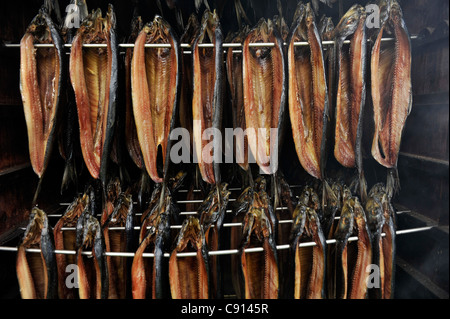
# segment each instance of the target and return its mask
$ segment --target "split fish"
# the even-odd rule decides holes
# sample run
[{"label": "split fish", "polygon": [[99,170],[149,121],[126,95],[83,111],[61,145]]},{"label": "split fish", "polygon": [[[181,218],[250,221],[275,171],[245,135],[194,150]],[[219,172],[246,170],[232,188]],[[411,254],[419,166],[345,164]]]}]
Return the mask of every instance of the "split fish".
[{"label": "split fish", "polygon": [[[112,5],[110,5],[104,18],[100,9],[92,12],[83,22],[78,30],[72,43],[70,58],[70,77],[75,94],[80,132],[80,142],[84,161],[92,177],[106,183],[106,172],[114,134],[118,79],[118,44],[115,30],[116,20]],[[83,44],[101,44],[107,46],[96,48],[83,48]]]},{"label": "split fish", "polygon": [[[133,110],[137,133],[147,171],[154,183],[161,183],[167,174],[169,164],[170,142],[169,135],[174,126],[179,98],[181,78],[181,54],[179,41],[169,24],[161,17],[156,15],[153,21],[145,25],[136,40],[132,58],[131,75]],[[159,147],[161,147],[162,159],[162,178],[158,170]],[[145,48],[145,44],[163,44],[169,46],[160,48]]]},{"label": "split fish", "polygon": [[[193,128],[193,133],[194,153],[198,162],[202,179],[209,184],[216,184],[220,183],[220,167],[218,159],[221,159],[222,154],[220,153],[222,141],[216,133],[216,131],[221,129],[221,125],[223,102],[224,81],[223,58],[223,36],[218,15],[215,11],[211,13],[209,10],[205,10],[203,16],[199,33],[194,42],[192,50],[193,54],[193,96],[192,100]],[[206,137],[205,130],[214,130],[212,136]],[[213,48],[199,47],[200,44],[209,44],[213,44]]]},{"label": "split fish", "polygon": [[[274,174],[278,169],[278,158],[279,146],[285,108],[287,80],[285,69],[285,58],[283,52],[283,42],[276,26],[271,20],[266,20],[262,18],[258,23],[248,34],[243,44],[243,78],[244,104],[246,128],[250,131],[248,135],[248,144],[254,158],[259,167],[264,174]],[[255,43],[275,43],[272,47],[262,46],[253,47]]]},{"label": "split fish", "polygon": [[[297,9],[299,13],[289,39],[288,59],[289,77],[289,112],[291,120],[293,137],[298,157],[304,169],[312,176],[318,179],[323,179],[326,159],[326,134],[329,121],[327,84],[325,74],[325,66],[320,35],[316,26],[314,15],[309,4],[302,10],[302,2]],[[308,41],[308,46],[293,46],[296,41]],[[300,12],[304,9],[304,15]]]},{"label": "split fish", "polygon": [[[359,5],[353,5],[342,18],[340,22],[332,32],[330,37],[335,39],[337,43],[337,86],[335,120],[335,138],[334,155],[337,161],[343,166],[347,168],[357,168],[359,175],[359,194],[364,203],[367,195],[366,184],[362,164],[362,146],[363,120],[366,92],[366,53],[367,49],[366,24],[366,16],[365,9]],[[348,48],[344,46],[343,41],[350,37],[350,44]]]},{"label": "split fish", "polygon": [[[76,198],[69,206],[62,217],[58,221],[55,226],[53,231],[56,250],[76,250],[76,225],[78,220],[83,212],[89,204],[89,196],[87,192]],[[58,277],[58,293],[59,299],[73,299],[78,297],[78,291],[74,289],[70,289],[66,284],[66,278],[67,276],[66,267],[71,264],[76,264],[76,255],[56,254],[56,258]],[[64,230],[62,229],[67,227],[74,227],[75,230]]]},{"label": "split fish", "polygon": [[[410,37],[404,21],[402,11],[397,1],[389,1],[388,17],[381,27],[372,49],[371,62],[371,85],[375,130],[372,145],[372,155],[377,162],[386,168],[396,170],[402,135],[406,120],[411,111],[412,103],[411,63],[412,61]],[[394,41],[382,41],[383,36],[389,32]],[[396,184],[394,191],[398,188]],[[388,183],[390,179],[388,174]]]},{"label": "split fish", "polygon": [[[21,297],[24,299],[53,299],[58,297],[58,281],[57,270],[52,233],[46,213],[35,206],[30,213],[29,222],[25,231],[24,236],[18,248],[16,265],[17,277],[19,285]],[[36,248],[41,250],[40,254],[32,252],[25,251],[31,248]]]},{"label": "split fish", "polygon": [[[296,208],[293,215],[294,223],[291,232],[291,238],[290,242],[293,262],[291,268],[295,274],[292,279],[294,286],[294,299],[325,299],[326,261],[326,241],[320,223],[319,218],[315,210],[301,203]],[[314,242],[316,246],[310,247],[302,247],[298,246],[303,242]]]},{"label": "split fish", "polygon": [[[141,229],[145,228],[145,236],[140,243],[133,260],[131,275],[132,285],[132,293],[133,299],[143,299],[148,298],[158,299],[167,297],[168,293],[165,288],[169,286],[168,277],[168,260],[164,257],[169,239],[170,231],[170,198],[167,197],[161,210],[155,209],[150,216],[146,219],[148,222],[142,224]],[[152,258],[144,257],[143,254],[148,252],[155,254]]]},{"label": "split fish", "polygon": [[[243,58],[242,53],[233,52],[233,48],[231,46],[227,51],[226,61],[227,77],[230,89],[232,110],[233,129],[236,130],[242,129],[243,134],[246,129],[246,123],[244,103],[243,82],[243,75],[242,62]],[[248,153],[248,137],[244,135],[237,135],[235,139],[235,153],[236,163],[245,171],[249,170]],[[232,36],[231,43],[242,43],[249,31],[247,26],[245,26],[236,34]]]},{"label": "split fish", "polygon": [[[207,246],[209,251],[217,251],[221,249],[221,237],[222,227],[225,216],[226,209],[228,204],[230,193],[227,183],[222,183],[218,189],[214,188],[200,206],[198,210],[198,214],[200,217],[200,223],[204,232]],[[210,281],[211,293],[211,298],[216,299],[221,299],[223,295],[222,288],[222,274],[219,260],[219,256],[209,256]]]},{"label": "split fish", "polygon": [[[199,219],[193,216],[190,216],[183,222],[182,227],[176,240],[175,247],[170,255],[169,264],[169,274],[171,295],[173,299],[208,299],[210,295],[209,292],[209,268],[207,247],[204,234]],[[190,252],[195,253],[195,256],[189,257],[180,257],[176,255],[183,252]]]},{"label": "split fish", "polygon": [[[105,252],[131,252],[134,233],[134,216],[132,195],[127,193],[120,193],[117,200],[114,208],[110,215],[106,216],[102,220],[101,224],[105,243]],[[128,293],[127,289],[128,285],[127,279],[128,275],[128,267],[127,258],[118,256],[107,256],[106,258],[108,269],[109,281],[109,285],[108,299],[125,299]],[[124,227],[125,231],[111,230],[110,227]]]},{"label": "split fish", "polygon": [[[77,237],[79,241],[77,244],[77,255],[78,277],[79,295],[80,299],[108,299],[109,283],[108,267],[105,253],[105,244],[103,235],[99,221],[88,212],[86,208],[79,219],[77,227]],[[84,252],[91,253],[91,255],[85,255]]]},{"label": "split fish", "polygon": [[[20,88],[23,104],[28,135],[28,144],[32,168],[40,179],[43,175],[49,161],[56,133],[56,128],[61,90],[63,82],[62,78],[64,71],[64,45],[59,33],[59,29],[53,23],[46,10],[42,8],[29,25],[20,43]],[[45,48],[35,48],[34,44],[53,44],[55,47]]]}]

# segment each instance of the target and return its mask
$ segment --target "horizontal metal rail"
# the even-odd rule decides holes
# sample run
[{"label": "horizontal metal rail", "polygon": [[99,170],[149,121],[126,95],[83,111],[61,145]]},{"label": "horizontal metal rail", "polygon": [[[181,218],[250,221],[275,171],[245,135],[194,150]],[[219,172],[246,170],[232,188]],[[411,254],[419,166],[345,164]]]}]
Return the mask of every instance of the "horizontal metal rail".
[{"label": "horizontal metal rail", "polygon": [[[401,235],[427,231],[433,229],[435,226],[429,226],[427,227],[423,227],[401,230],[396,231],[396,235]],[[208,251],[209,256],[222,255],[231,255],[240,253],[238,249],[231,249],[227,250]],[[124,257],[134,257],[136,253],[130,252],[105,252],[105,256]],[[73,250],[55,250],[54,253],[58,254],[75,255],[78,253]],[[245,253],[251,253],[264,251],[263,247],[244,248]],[[14,247],[0,246],[0,251],[11,252],[17,252],[18,248]],[[198,254],[195,252],[180,253],[177,253],[177,257],[193,257]],[[316,242],[308,242],[304,243],[300,243],[298,247],[311,247],[316,246]],[[277,250],[286,250],[290,248],[290,244],[276,245]],[[41,249],[30,248],[25,250],[26,252],[35,253],[40,253]],[[325,241],[327,245],[336,244],[336,239],[330,239]],[[353,236],[348,239],[349,242],[358,241],[358,236]],[[142,257],[154,257],[154,253],[143,253]],[[92,251],[82,251],[81,254],[89,256],[92,255]],[[171,253],[164,253],[164,257],[170,257]],[[380,236],[384,237],[385,233]]]},{"label": "horizontal metal rail", "polygon": [[[276,43],[268,42],[260,43],[249,43],[248,47],[274,47]],[[171,44],[158,43],[156,44],[145,44],[144,46],[147,48],[171,48]],[[224,48],[242,48],[244,44],[238,43],[223,43],[222,46]],[[107,44],[94,44],[82,44],[83,47],[90,48],[98,48],[107,47]],[[117,45],[120,48],[134,48],[134,43],[121,43]],[[203,48],[213,48],[215,44],[211,43],[203,43],[198,45],[198,47]],[[38,48],[43,48],[54,47],[54,44],[35,44],[34,46]],[[310,44],[306,41],[297,41],[299,42],[294,42],[294,46],[306,46]],[[3,44],[7,48],[19,48],[21,44]],[[193,47],[190,44],[186,43],[181,43],[179,47],[189,49]],[[335,41],[322,41],[322,45],[333,45]],[[395,38],[384,38],[380,41],[393,41]],[[64,46],[68,48],[72,47],[72,44],[64,44]],[[410,39],[417,39],[419,36],[411,36]],[[345,40],[344,43],[350,43],[350,40]],[[288,47],[288,43],[284,42],[283,45]]]}]

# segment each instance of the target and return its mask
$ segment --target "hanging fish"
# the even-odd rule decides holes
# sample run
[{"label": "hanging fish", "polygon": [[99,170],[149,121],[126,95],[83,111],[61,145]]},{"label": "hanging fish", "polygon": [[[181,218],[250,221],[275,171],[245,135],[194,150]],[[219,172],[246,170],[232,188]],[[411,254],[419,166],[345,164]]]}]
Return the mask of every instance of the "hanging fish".
[{"label": "hanging fish", "polygon": [[[169,275],[171,295],[173,299],[209,299],[209,270],[208,255],[205,238],[199,219],[193,216],[190,216],[183,222],[182,227],[176,240],[176,246],[171,253],[169,261]],[[176,254],[184,252],[194,252],[196,256],[190,257],[180,257]]]},{"label": "hanging fish", "polygon": [[[246,299],[277,299],[279,295],[279,279],[277,253],[271,222],[262,209],[255,207],[251,207],[244,219],[243,236],[239,251],[239,255],[241,263],[241,272],[243,276],[243,283],[242,291],[244,292],[243,297]],[[248,248],[263,247],[263,252],[245,252]]]},{"label": "hanging fish", "polygon": [[[198,210],[198,214],[200,217],[200,223],[204,232],[207,248],[211,251],[217,251],[221,249],[221,237],[222,227],[225,216],[226,209],[228,204],[230,193],[227,183],[222,183],[219,189],[214,188],[200,206]],[[222,273],[219,260],[219,256],[209,256],[209,259],[211,298],[216,299],[220,299],[223,297],[222,284]],[[219,190],[221,194],[217,194]]]},{"label": "hanging fish", "polygon": [[372,237],[373,255],[374,263],[378,265],[380,269],[380,289],[375,292],[375,297],[383,299],[390,299],[394,296],[396,244],[396,230],[395,211],[390,201],[386,187],[382,184],[375,184],[369,193],[369,200],[366,206],[368,213],[370,224],[374,229]]},{"label": "hanging fish", "polygon": [[[53,232],[56,250],[76,250],[76,230],[63,230],[63,228],[70,227],[75,228],[78,220],[83,212],[89,204],[89,196],[87,192],[76,198],[69,206],[62,217],[58,221],[55,226]],[[74,299],[78,297],[78,290],[71,288],[69,288],[66,283],[67,274],[66,269],[68,265],[76,264],[76,255],[56,254],[56,260],[58,276],[58,293],[59,299]]]},{"label": "hanging fish", "polygon": [[[280,139],[285,108],[287,78],[285,70],[285,59],[283,53],[283,43],[277,28],[273,22],[262,18],[254,28],[248,34],[243,45],[243,77],[244,105],[246,126],[247,130],[251,130],[248,135],[248,141],[249,147],[257,164],[264,174],[275,174],[278,169],[278,155]],[[274,43],[274,46],[261,46],[253,47],[259,43]]]},{"label": "hanging fish", "polygon": [[[108,268],[105,253],[105,244],[100,225],[97,219],[85,210],[79,220],[77,227],[77,237],[81,240],[77,245],[77,255],[78,277],[79,295],[80,299],[108,299],[109,281]],[[91,253],[93,255],[87,255],[83,252]]]},{"label": "hanging fish", "polygon": [[348,299],[366,299],[368,295],[367,282],[367,269],[372,263],[372,246],[370,238],[370,233],[368,227],[364,210],[357,197],[352,198],[354,209],[353,207],[354,218],[354,229],[353,231],[354,235],[358,237],[358,241],[356,243],[352,243],[353,247],[350,248],[354,251],[349,252],[349,257],[352,252],[355,256],[351,260],[353,264],[348,268],[353,270],[349,274],[348,295]]},{"label": "hanging fish", "polygon": [[[130,252],[134,231],[134,218],[133,203],[131,194],[121,193],[118,198],[113,211],[101,224],[105,243],[105,252]],[[119,256],[106,256],[109,279],[109,288],[108,299],[125,299],[127,296],[127,289],[128,285],[127,280],[128,274],[127,259]],[[110,230],[115,227],[124,227],[126,231]]]},{"label": "hanging fish", "polygon": [[[133,260],[131,275],[132,285],[132,293],[133,299],[142,299],[149,298],[158,299],[167,297],[168,292],[166,288],[169,284],[167,271],[168,267],[168,260],[164,256],[169,238],[170,232],[170,216],[171,212],[170,199],[168,196],[161,210],[154,210],[150,216],[146,219],[149,222],[141,225],[141,231],[144,227],[145,232],[145,236],[140,243]],[[154,258],[148,258],[143,256],[144,253],[154,253]]]},{"label": "hanging fish", "polygon": [[[243,67],[242,63],[243,57],[242,53],[235,52],[231,46],[227,51],[226,61],[227,77],[230,89],[232,110],[233,130],[242,129],[243,134],[246,129],[246,123],[244,103],[243,82]],[[248,136],[242,134],[242,137],[236,135],[235,144],[235,154],[236,162],[244,171],[248,171],[249,167],[248,156]],[[249,31],[248,26],[244,26],[238,33],[232,36],[231,43],[242,43]]]},{"label": "hanging fish", "polygon": [[[145,165],[141,149],[139,143],[133,112],[131,79],[131,68],[133,52],[133,48],[127,48],[125,56],[125,84],[126,106],[125,135],[126,144],[129,155],[137,167],[142,170],[145,170]],[[133,18],[131,25],[131,33],[128,39],[128,43],[134,43],[143,26],[142,18],[139,16]]]},{"label": "hanging fish", "polygon": [[[319,218],[315,210],[301,203],[296,207],[293,217],[294,223],[291,232],[291,238],[290,243],[293,261],[291,261],[293,265],[294,278],[292,278],[294,286],[294,299],[325,299],[326,258],[326,241],[320,223]],[[303,242],[314,242],[316,246],[308,247],[302,247],[298,246]]]},{"label": "hanging fish", "polygon": [[[193,115],[192,115],[193,75],[192,55],[187,54],[183,54],[182,63],[182,78],[180,98],[179,115],[180,126],[189,131],[189,150],[192,150],[193,146]],[[180,39],[180,42],[189,44],[191,48],[200,31],[200,25],[195,14],[193,12],[190,16],[186,27],[183,34]]]},{"label": "hanging fish", "polygon": [[[146,169],[152,180],[156,183],[161,183],[166,175],[169,164],[170,140],[169,135],[174,126],[180,90],[181,76],[181,53],[178,39],[167,22],[161,17],[156,15],[153,21],[145,25],[136,40],[132,59],[131,78],[133,110],[139,141],[143,155]],[[161,177],[157,167],[159,148],[161,146],[163,168]],[[144,44],[163,44],[171,47],[152,48],[146,49]]]},{"label": "hanging fish", "polygon": [[[193,89],[192,110],[194,123],[193,124],[193,133],[194,153],[198,162],[202,179],[209,184],[220,184],[220,167],[218,159],[222,156],[220,152],[222,140],[217,136],[213,135],[208,138],[204,136],[207,129],[220,130],[222,117],[224,81],[223,60],[223,50],[222,46],[223,38],[219,18],[216,12],[211,12],[206,8],[202,19],[200,32],[193,45]],[[200,47],[199,44],[213,44],[213,48]]]},{"label": "hanging fish", "polygon": [[[70,59],[70,76],[76,99],[80,132],[80,142],[84,161],[92,177],[106,183],[106,173],[114,132],[118,79],[118,50],[115,30],[116,20],[112,5],[110,5],[104,18],[100,9],[92,12],[84,21],[78,30],[72,44]],[[83,44],[97,44],[106,45],[106,47],[90,48],[83,48]]]},{"label": "hanging fish", "polygon": [[[381,27],[372,49],[371,64],[371,86],[375,129],[372,146],[372,155],[379,164],[391,170],[396,170],[402,135],[406,120],[411,111],[412,101],[411,64],[412,60],[410,39],[400,6],[396,0],[389,1],[388,18]],[[388,173],[388,192],[391,196],[398,188],[398,176]],[[382,41],[383,35],[389,32],[394,41]]]},{"label": "hanging fish", "polygon": [[[56,262],[52,233],[46,213],[35,206],[31,211],[28,224],[21,242],[18,248],[16,264],[17,277],[19,285],[21,297],[24,299],[53,299],[58,297],[58,282]],[[41,250],[40,254],[25,251],[31,248],[36,248]]]},{"label": "hanging fish", "polygon": [[[28,135],[28,144],[32,168],[40,179],[43,175],[49,161],[56,133],[56,127],[61,89],[63,83],[64,61],[63,56],[64,52],[63,43],[58,30],[43,7],[29,25],[20,43],[20,88],[23,104]],[[34,44],[52,44],[54,47],[35,48]]]},{"label": "hanging fish", "polygon": [[[298,157],[304,169],[312,176],[318,179],[323,179],[326,160],[326,140],[327,128],[329,121],[327,84],[325,74],[325,64],[322,49],[321,39],[314,20],[314,15],[309,3],[304,9],[301,2],[297,9],[296,20],[290,36],[288,54],[289,82],[289,111],[294,141]],[[294,43],[300,41],[308,41],[308,46],[295,46]]]},{"label": "hanging fish", "polygon": [[[331,33],[330,37],[335,39],[337,44],[337,68],[338,72],[336,100],[335,122],[335,138],[334,155],[337,161],[343,166],[347,168],[357,168],[359,175],[359,194],[364,203],[367,195],[366,184],[362,164],[362,145],[363,120],[366,92],[365,82],[366,70],[366,53],[367,49],[366,24],[366,15],[365,10],[361,5],[354,4],[347,12],[336,27]],[[350,44],[348,48],[344,46],[343,41],[350,37]]]}]

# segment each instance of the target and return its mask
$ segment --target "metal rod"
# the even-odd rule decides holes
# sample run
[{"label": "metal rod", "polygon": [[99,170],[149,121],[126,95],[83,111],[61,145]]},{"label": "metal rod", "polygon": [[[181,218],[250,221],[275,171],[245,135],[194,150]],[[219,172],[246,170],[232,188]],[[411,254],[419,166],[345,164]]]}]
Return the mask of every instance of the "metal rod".
[{"label": "metal rod", "polygon": [[[408,234],[426,231],[430,230],[434,228],[434,226],[429,226],[427,227],[422,227],[396,231],[396,235]],[[209,255],[230,255],[239,253],[239,249],[232,249],[228,250],[209,251]],[[105,256],[126,257],[134,257],[136,253],[128,252],[105,252]],[[11,252],[15,252],[19,249],[15,247],[0,246],[0,251]],[[54,252],[57,254],[66,254],[75,255],[77,251],[69,250],[55,250]],[[263,251],[263,247],[246,248],[245,253],[259,252]],[[198,254],[195,252],[191,252],[187,253],[177,253],[177,257],[193,257]],[[299,243],[299,247],[312,247],[317,244],[314,242]],[[290,248],[290,245],[286,244],[281,245],[276,245],[277,250],[285,250]],[[25,250],[27,251],[25,252],[38,253],[42,250],[34,248],[30,248]],[[330,239],[326,240],[326,244],[331,245],[336,243],[336,239]],[[358,236],[353,236],[348,239],[349,242],[358,241]],[[154,257],[154,253],[144,253],[142,257]],[[84,251],[80,253],[83,255],[92,255],[92,252],[88,251]],[[170,257],[170,253],[165,253],[164,256],[166,257]],[[381,237],[384,237],[386,233],[382,233]]]},{"label": "metal rod", "polygon": [[[172,44],[157,43],[159,44],[145,44],[144,46],[147,48],[170,48]],[[268,42],[266,43],[249,43],[249,47],[274,47],[276,43]],[[240,43],[223,43],[222,46],[224,48],[241,48],[243,45]],[[107,47],[107,44],[91,44],[82,44],[83,47],[96,48]],[[117,45],[121,48],[134,48],[134,43],[122,43]],[[34,44],[35,47],[40,48],[49,48],[54,47],[54,44]],[[198,47],[213,48],[215,44],[209,43],[205,43],[201,44],[198,44]],[[297,41],[299,42],[294,42],[294,46],[305,46],[309,44],[307,41]],[[20,44],[3,44],[7,48],[20,48]],[[326,40],[328,41],[322,41],[322,45],[333,45],[334,41]],[[191,48],[191,44],[183,43],[179,45],[182,48]],[[384,38],[380,41],[393,41],[395,38]],[[418,38],[417,34],[409,37],[413,40]],[[72,47],[72,44],[64,44],[64,46],[68,48]],[[346,40],[342,43],[350,43],[350,40]],[[288,46],[289,44],[285,42],[283,45]]]}]

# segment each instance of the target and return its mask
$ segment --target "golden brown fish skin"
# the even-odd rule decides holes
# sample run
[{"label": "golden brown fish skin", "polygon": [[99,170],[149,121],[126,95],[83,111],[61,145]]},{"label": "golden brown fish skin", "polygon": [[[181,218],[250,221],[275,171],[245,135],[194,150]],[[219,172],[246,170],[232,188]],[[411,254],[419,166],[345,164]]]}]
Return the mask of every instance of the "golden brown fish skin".
[{"label": "golden brown fish skin", "polygon": [[[243,237],[239,253],[241,261],[241,270],[243,274],[244,282],[244,295],[245,299],[277,299],[279,294],[279,285],[278,270],[276,248],[272,233],[272,226],[268,218],[262,209],[255,207],[251,207],[244,219]],[[258,247],[263,246],[264,252],[258,252],[246,253],[246,248]]]},{"label": "golden brown fish skin", "polygon": [[382,232],[386,235],[381,239],[382,257],[379,262],[383,261],[384,275],[381,282],[382,286],[382,299],[391,299],[394,297],[395,273],[396,240],[395,212],[390,202],[388,195],[384,194],[381,201],[383,208],[383,216],[385,221],[382,228]]},{"label": "golden brown fish skin", "polygon": [[[294,214],[294,226],[291,232],[291,247],[293,258],[293,271],[294,299],[321,299],[325,298],[325,269],[326,265],[325,256],[325,238],[321,229],[318,217],[314,209],[306,206],[301,202],[296,208]],[[312,241],[316,243],[315,247],[300,248],[299,245],[303,242],[310,242]]]},{"label": "golden brown fish skin", "polygon": [[[248,143],[254,159],[262,171],[266,174],[274,174],[278,168],[278,153],[272,155],[272,151],[279,151],[278,145],[280,136],[282,130],[281,125],[284,114],[287,78],[285,70],[285,58],[283,54],[282,40],[274,23],[270,20],[261,19],[256,27],[252,29],[245,39],[243,46],[243,82],[246,129],[253,131],[248,136]],[[250,47],[249,43],[270,42],[276,45],[272,47]],[[271,129],[278,129],[278,134],[271,136]],[[264,134],[259,134],[261,129],[265,129]]]},{"label": "golden brown fish skin", "polygon": [[367,286],[367,275],[366,270],[368,266],[372,264],[372,246],[370,236],[370,234],[367,223],[364,210],[359,201],[356,197],[353,199],[354,203],[354,222],[355,232],[358,238],[357,245],[357,258],[350,278],[348,297],[350,299],[366,299],[368,291]]},{"label": "golden brown fish skin", "polygon": [[[167,298],[164,286],[168,286],[167,267],[167,260],[164,256],[166,242],[170,231],[170,197],[166,196],[162,209],[154,211],[146,220],[151,220],[146,226],[142,225],[141,228],[145,227],[145,237],[140,243],[133,260],[131,271],[132,291],[132,295],[133,299],[151,299]],[[153,253],[155,257],[151,258],[142,257],[145,252]]]},{"label": "golden brown fish skin", "polygon": [[[86,165],[91,175],[94,179],[100,178],[105,184],[106,180],[106,169],[113,138],[113,130],[115,118],[115,108],[117,88],[118,60],[117,53],[117,41],[115,31],[115,16],[112,5],[108,6],[108,11],[103,19],[100,8],[93,12],[84,20],[73,41],[70,58],[70,77],[75,94],[80,130],[80,140],[83,157]],[[106,48],[82,48],[84,43],[94,43],[107,44]]]},{"label": "golden brown fish skin", "polygon": [[[202,204],[198,210],[198,214],[200,217],[200,222],[204,231],[207,248],[211,251],[217,251],[221,249],[221,237],[222,227],[225,216],[225,212],[228,204],[230,193],[227,183],[222,183],[218,188],[214,188]],[[223,298],[221,269],[218,256],[209,256],[210,284],[211,298],[215,299],[219,299]]]},{"label": "golden brown fish skin", "polygon": [[[222,49],[223,38],[219,18],[216,12],[211,13],[209,10],[205,10],[202,20],[199,34],[193,45],[193,83],[194,85],[192,103],[193,125],[193,137],[194,149],[202,178],[206,183],[213,184],[220,183],[220,178],[219,163],[215,160],[221,141],[217,137],[209,140],[203,139],[203,134],[205,130],[210,128],[219,129],[222,115],[223,101],[224,72],[223,69],[223,47]],[[198,44],[212,42],[215,48],[198,48]],[[208,143],[213,143],[210,153],[206,154]],[[213,157],[207,160],[204,158],[203,154]]]},{"label": "golden brown fish skin", "polygon": [[[52,235],[47,216],[45,212],[36,207],[31,210],[29,221],[22,240],[18,248],[16,264],[16,269],[18,282],[22,299],[53,299],[58,297],[57,269]],[[41,254],[25,252],[29,248],[37,248],[41,250]]]},{"label": "golden brown fish skin", "polygon": [[[63,43],[58,31],[49,16],[44,10],[40,10],[27,29],[20,43],[20,88],[23,104],[27,128],[30,159],[33,171],[41,178],[48,164],[55,136],[56,122],[58,113],[64,63],[63,56],[64,52]],[[35,48],[34,43],[49,44],[54,44],[55,48]]]},{"label": "golden brown fish skin", "polygon": [[[108,279],[109,277],[105,253],[105,245],[100,224],[96,218],[91,215],[85,209],[78,223],[82,226],[77,228],[77,238],[81,238],[77,252],[78,282],[80,299],[108,299],[109,283]],[[81,253],[84,251],[90,251],[92,256],[86,256]]]},{"label": "golden brown fish skin", "polygon": [[[163,172],[165,177],[170,160],[166,160],[170,147],[169,135],[173,127],[179,96],[179,88],[181,81],[181,62],[179,42],[168,23],[159,16],[155,16],[153,22],[145,25],[136,40],[133,53],[131,75],[133,110],[139,142],[142,151],[147,172],[155,183],[161,183],[164,178],[159,176],[157,169],[158,148],[160,145],[162,150]],[[170,44],[172,48],[158,48],[144,49],[147,43],[157,43]]]},{"label": "golden brown fish skin", "polygon": [[[289,80],[289,111],[296,151],[303,168],[312,176],[319,179],[323,178],[325,156],[324,156],[326,124],[328,119],[328,95],[325,74],[325,64],[322,52],[321,39],[314,21],[314,14],[308,4],[305,10],[305,15],[300,14],[289,40],[288,56]],[[308,41],[309,47],[294,47],[294,41]]]},{"label": "golden brown fish skin", "polygon": [[[411,47],[409,34],[403,19],[401,9],[397,1],[392,1],[387,21],[382,25],[372,51],[371,64],[371,82],[375,129],[372,146],[372,154],[376,161],[387,168],[396,168],[403,129],[407,118],[411,110],[412,104],[411,69]],[[395,40],[391,43],[385,43],[381,42],[383,35],[386,31],[390,31]]]},{"label": "golden brown fish skin", "polygon": [[[199,221],[197,217],[189,216],[183,223],[182,227],[176,242],[176,246],[172,252],[169,261],[169,274],[171,295],[173,299],[209,299],[209,274],[208,256],[204,234]],[[189,251],[197,253],[195,257],[177,257],[177,253],[182,252],[187,252]]]},{"label": "golden brown fish skin", "polygon": [[[129,154],[136,166],[142,170],[145,170],[145,165],[140,147],[136,129],[136,125],[134,121],[132,101],[131,74],[131,66],[132,62],[133,48],[129,48],[126,50],[125,61],[125,83],[126,105],[125,138],[127,149]],[[128,39],[128,43],[134,43],[143,26],[142,20],[140,16],[133,18],[130,37]]]},{"label": "golden brown fish skin", "polygon": [[[338,41],[338,82],[336,112],[335,144],[334,153],[335,157],[340,164],[348,168],[354,168],[357,164],[357,149],[358,127],[360,123],[365,100],[365,80],[366,38],[365,28],[366,14],[364,8],[358,5],[353,5],[341,20],[344,24],[339,23],[333,33],[337,33]],[[343,48],[343,41],[351,36],[349,49]]]},{"label": "golden brown fish skin", "polygon": [[[231,95],[233,126],[234,129],[241,128],[245,133],[246,127],[243,86],[243,75],[242,62],[243,58],[242,53],[233,53],[233,48],[230,47],[227,51],[226,64],[227,77],[230,89]],[[243,139],[236,137],[235,144],[235,156],[237,164],[245,171],[247,171],[249,167],[248,158],[248,137],[244,135]],[[232,38],[231,43],[242,43],[249,31],[247,26],[245,26]]]},{"label": "golden brown fish skin", "polygon": [[[86,192],[85,194],[75,199],[67,209],[63,216],[59,219],[54,228],[53,232],[56,250],[76,250],[76,231],[68,230],[60,230],[64,227],[76,227],[78,219],[89,203],[89,198]],[[59,299],[73,299],[77,297],[77,292],[73,289],[69,289],[65,283],[67,275],[66,270],[67,265],[72,264],[76,264],[76,257],[72,255],[60,254],[56,254],[56,259],[58,275],[58,295]]]},{"label": "golden brown fish skin", "polygon": [[[117,201],[113,211],[102,224],[102,228],[105,244],[105,252],[128,252],[129,236],[132,235],[133,230],[130,224],[133,220],[133,203],[131,194],[121,193]],[[109,288],[108,299],[125,299],[127,294],[127,263],[125,257],[107,256],[107,260],[109,279]],[[109,227],[124,227],[125,231],[110,230]]]}]

